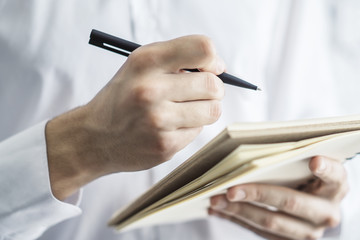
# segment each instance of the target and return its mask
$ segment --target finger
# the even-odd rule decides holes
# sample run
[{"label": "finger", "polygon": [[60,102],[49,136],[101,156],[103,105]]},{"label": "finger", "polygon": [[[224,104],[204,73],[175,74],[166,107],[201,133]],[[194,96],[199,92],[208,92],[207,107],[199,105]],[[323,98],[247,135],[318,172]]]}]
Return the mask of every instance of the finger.
[{"label": "finger", "polygon": [[195,128],[210,124],[216,121],[220,117],[221,113],[221,102],[217,100],[211,100],[205,101],[182,102],[181,103],[167,102],[162,103],[156,106],[156,109],[152,109],[147,115],[144,120],[147,125],[152,128],[157,129],[168,131],[173,131],[178,129],[187,128]]},{"label": "finger", "polygon": [[271,233],[267,232],[266,232],[255,227],[238,218],[232,216],[221,212],[219,211],[214,210],[210,208],[209,211],[209,215],[210,215],[222,218],[228,220],[245,228],[266,239],[273,240],[290,240],[289,238],[281,237]]},{"label": "finger", "polygon": [[173,104],[176,109],[176,115],[174,119],[173,117],[174,125],[178,128],[187,128],[200,127],[211,124],[217,121],[221,115],[222,109],[220,101],[216,100],[209,100],[207,101],[196,101],[180,103],[175,103]]},{"label": "finger", "polygon": [[272,185],[251,183],[237,186],[228,189],[227,196],[228,199],[233,202],[241,201],[248,202],[255,202],[255,203],[273,207],[281,211],[300,218],[318,225],[323,224],[331,226],[336,226],[340,220],[340,214],[336,204],[336,208],[333,203],[322,198],[288,188],[285,187]]},{"label": "finger", "polygon": [[325,227],[319,227],[303,220],[281,213],[275,211],[271,211],[267,209],[247,203],[229,202],[223,194],[212,199],[212,208],[217,211],[242,220],[260,230],[275,234],[284,237],[296,239],[316,239],[321,237]]},{"label": "finger", "polygon": [[172,101],[182,102],[182,101],[205,100],[209,100],[213,99],[220,100],[224,97],[224,85],[220,78],[213,74],[208,72],[197,72],[195,73],[191,73],[171,74],[168,78],[163,80],[162,82],[166,98]]},{"label": "finger", "polygon": [[174,138],[172,139],[175,139],[177,146],[174,150],[177,152],[184,148],[198,136],[202,129],[202,127],[197,127],[195,128],[186,128],[178,129]]},{"label": "finger", "polygon": [[[156,134],[144,134],[144,136],[136,139],[139,146],[148,146],[145,148],[140,148],[139,151],[141,151],[148,156],[148,159],[155,159],[151,161],[140,162],[142,169],[148,169],[154,166],[162,163],[172,158],[174,154],[181,150],[191,142],[200,132],[202,128],[186,128],[173,131],[164,131],[156,132]],[[134,171],[131,168],[130,171]]]},{"label": "finger", "polygon": [[147,62],[152,62],[155,64],[160,65],[169,72],[177,72],[183,69],[200,69],[211,72],[218,75],[225,71],[225,65],[221,58],[217,56],[215,47],[211,40],[208,37],[200,35],[190,35],[163,42],[160,42],[143,46],[140,51],[134,51],[130,56],[135,53],[143,52],[147,59]]},{"label": "finger", "polygon": [[312,158],[309,164],[309,167],[313,174],[320,178],[320,179],[326,183],[340,185],[345,179],[346,181],[346,173],[345,169],[342,164],[339,161],[325,157],[321,156],[317,156]]},{"label": "finger", "polygon": [[155,135],[153,135],[152,139],[140,139],[140,141],[144,141],[148,144],[153,144],[148,148],[150,152],[147,154],[152,154],[162,162],[166,161],[172,158],[174,154],[182,149],[186,146],[201,132],[202,128],[186,128],[173,131],[163,131]]},{"label": "finger", "polygon": [[213,74],[208,72],[195,72],[193,73],[165,74],[158,74],[147,80],[137,82],[132,86],[130,94],[131,98],[129,101],[140,107],[151,105],[166,100],[174,102],[182,102],[202,100],[221,100],[224,95],[224,85],[220,78]]},{"label": "finger", "polygon": [[313,193],[319,196],[333,199],[334,200],[342,200],[348,191],[348,187],[347,176],[346,171],[343,165],[339,161],[325,157],[321,156],[317,156],[313,158],[309,163],[309,167],[312,172],[316,176],[321,180],[322,184],[316,189]]}]

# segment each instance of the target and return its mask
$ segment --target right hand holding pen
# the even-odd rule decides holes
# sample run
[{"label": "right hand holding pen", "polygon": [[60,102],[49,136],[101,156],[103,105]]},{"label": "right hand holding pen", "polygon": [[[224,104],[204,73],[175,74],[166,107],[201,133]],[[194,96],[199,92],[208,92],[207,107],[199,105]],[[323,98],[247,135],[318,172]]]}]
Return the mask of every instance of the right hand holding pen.
[{"label": "right hand holding pen", "polygon": [[[169,159],[177,152],[193,140],[198,134],[202,126],[215,122],[221,114],[221,108],[220,101],[224,94],[223,82],[215,75],[224,72],[224,64],[217,56],[213,46],[207,38],[200,36],[189,36],[165,42],[151,44],[140,48],[133,52],[125,63],[105,88],[87,105],[88,111],[91,115],[91,128],[95,129],[97,147],[101,149],[103,156],[114,171],[133,171],[147,169],[159,164]],[[205,71],[200,73],[185,73],[181,70],[187,68],[197,68]]]},{"label": "right hand holding pen", "polygon": [[[86,183],[100,176],[115,172],[145,170],[170,159],[175,153],[183,148],[197,136],[203,126],[215,122],[221,114],[221,100],[224,94],[223,82],[215,75],[221,74],[225,69],[224,63],[217,55],[214,47],[210,40],[204,36],[194,35],[163,42],[146,45],[134,51],[108,84],[99,92],[92,101],[83,107],[78,108],[49,122],[47,128],[47,139],[50,173],[59,170],[59,163],[51,164],[54,159],[65,155],[59,153],[57,144],[60,136],[64,138],[62,142],[66,142],[76,149],[77,168],[84,168]],[[182,69],[198,69],[202,72],[186,72]],[[61,174],[55,172],[52,181],[61,178]],[[77,131],[70,126],[79,126],[82,131]],[[69,127],[67,134],[64,125]]]}]

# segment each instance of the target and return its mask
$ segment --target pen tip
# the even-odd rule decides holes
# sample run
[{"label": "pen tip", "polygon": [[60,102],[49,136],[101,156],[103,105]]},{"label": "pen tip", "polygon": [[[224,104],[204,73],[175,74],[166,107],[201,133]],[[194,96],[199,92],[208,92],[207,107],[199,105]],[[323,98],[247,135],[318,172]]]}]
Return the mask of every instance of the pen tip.
[{"label": "pen tip", "polygon": [[262,89],[258,87],[257,88],[256,90],[258,91],[262,91]]}]

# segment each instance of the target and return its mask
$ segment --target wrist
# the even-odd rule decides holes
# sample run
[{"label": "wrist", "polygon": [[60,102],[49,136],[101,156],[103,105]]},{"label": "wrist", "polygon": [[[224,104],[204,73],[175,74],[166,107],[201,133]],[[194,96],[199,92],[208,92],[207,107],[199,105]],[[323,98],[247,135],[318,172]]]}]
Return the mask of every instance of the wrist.
[{"label": "wrist", "polygon": [[91,135],[86,123],[87,117],[87,112],[86,107],[80,107],[61,115],[48,122],[45,130],[49,171],[51,188],[54,196],[60,200],[62,200],[69,196],[78,190],[79,188],[102,175],[102,168],[97,163],[92,142]]}]

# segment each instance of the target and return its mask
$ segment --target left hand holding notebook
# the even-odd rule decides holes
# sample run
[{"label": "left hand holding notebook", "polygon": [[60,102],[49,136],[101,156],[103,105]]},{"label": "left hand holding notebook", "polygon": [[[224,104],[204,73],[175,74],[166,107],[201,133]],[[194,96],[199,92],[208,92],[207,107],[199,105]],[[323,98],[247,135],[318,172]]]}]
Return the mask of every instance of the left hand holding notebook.
[{"label": "left hand holding notebook", "polygon": [[340,219],[340,202],[345,196],[348,190],[348,184],[345,169],[342,164],[338,161],[323,157],[314,157],[309,163],[309,167],[314,175],[313,181],[303,185],[299,186],[298,190],[291,189],[286,187],[265,184],[253,183],[240,185],[229,188],[225,195],[214,196],[211,200],[212,207],[209,211],[210,214],[232,221],[250,230],[267,239],[317,239],[322,237],[326,228],[338,226]]}]

